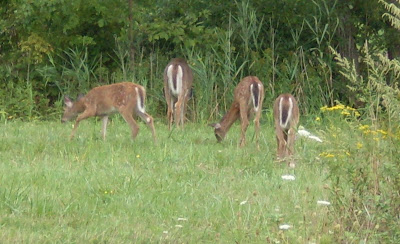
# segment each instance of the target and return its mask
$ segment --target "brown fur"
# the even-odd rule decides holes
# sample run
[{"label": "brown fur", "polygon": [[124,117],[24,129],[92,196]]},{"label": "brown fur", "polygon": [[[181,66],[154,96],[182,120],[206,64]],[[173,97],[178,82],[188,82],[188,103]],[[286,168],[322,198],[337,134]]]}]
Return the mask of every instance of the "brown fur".
[{"label": "brown fur", "polygon": [[[182,127],[183,129],[185,116],[187,108],[187,104],[191,94],[192,85],[193,81],[193,77],[192,70],[184,59],[179,58],[175,58],[170,61],[166,67],[164,71],[164,90],[165,96],[167,103],[168,108],[167,113],[168,125],[170,130],[173,120],[174,120],[177,127]],[[182,80],[182,90],[178,95],[174,95],[172,91],[177,89],[177,74],[178,66],[179,64],[182,68],[183,75]],[[173,81],[173,87],[170,87],[168,80],[168,76],[167,72],[170,65],[173,65],[172,73]]]},{"label": "brown fur", "polygon": [[[222,141],[225,137],[230,128],[234,122],[239,118],[241,122],[241,134],[240,145],[242,148],[245,144],[245,135],[249,122],[251,115],[255,114],[255,120],[254,118],[256,137],[256,144],[259,149],[259,135],[260,127],[259,122],[261,115],[263,99],[264,99],[264,87],[261,81],[255,76],[248,76],[243,79],[236,87],[234,93],[234,100],[231,106],[229,111],[225,114],[219,123],[210,124],[210,126],[214,127],[214,132],[218,142]],[[255,106],[252,99],[251,92],[258,92],[258,94],[254,94],[255,100],[256,100],[255,104],[258,104],[258,109],[259,110],[255,111]],[[253,88],[251,91],[251,86],[253,84]],[[254,86],[258,87],[256,88]]]},{"label": "brown fur", "polygon": [[[65,103],[64,114],[62,118],[62,122],[65,122],[77,117],[75,124],[70,137],[73,138],[79,124],[79,122],[90,117],[98,116],[102,118],[103,121],[102,132],[103,139],[105,139],[108,116],[114,113],[119,112],[131,128],[133,139],[138,135],[139,128],[133,116],[136,115],[142,118],[150,129],[152,133],[154,142],[156,141],[155,128],[154,130],[153,118],[148,114],[139,110],[144,105],[146,96],[144,87],[130,82],[123,82],[114,84],[97,87],[91,90],[84,96],[74,102],[66,96],[63,103]],[[138,94],[140,99],[138,105]]]},{"label": "brown fur", "polygon": [[[299,110],[297,102],[295,98],[290,94],[282,94],[275,100],[273,109],[274,115],[275,125],[275,129],[277,141],[277,155],[278,159],[284,159],[294,154],[294,146],[296,129],[299,119]],[[291,112],[289,111],[290,105],[289,98],[291,98],[293,103]],[[280,101],[282,97],[282,122],[281,120]],[[287,124],[286,128],[282,127],[281,124]],[[294,163],[293,159],[291,163],[294,167]]]}]

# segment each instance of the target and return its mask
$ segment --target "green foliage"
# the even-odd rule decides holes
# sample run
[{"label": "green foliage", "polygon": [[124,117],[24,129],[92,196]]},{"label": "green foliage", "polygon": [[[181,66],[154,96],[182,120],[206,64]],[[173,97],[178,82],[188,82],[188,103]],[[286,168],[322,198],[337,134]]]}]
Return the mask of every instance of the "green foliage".
[{"label": "green foliage", "polygon": [[319,156],[329,168],[329,178],[332,183],[330,188],[333,204],[340,210],[335,221],[340,229],[338,241],[342,242],[368,240],[368,242],[375,242],[396,243],[400,233],[397,227],[400,222],[397,212],[400,201],[399,195],[400,167],[397,160],[400,156],[396,148],[400,143],[400,138],[390,130],[371,125],[370,119],[359,120],[357,111],[352,108],[340,104],[332,108],[322,107],[324,117],[319,122],[325,131],[325,140],[328,146]]}]

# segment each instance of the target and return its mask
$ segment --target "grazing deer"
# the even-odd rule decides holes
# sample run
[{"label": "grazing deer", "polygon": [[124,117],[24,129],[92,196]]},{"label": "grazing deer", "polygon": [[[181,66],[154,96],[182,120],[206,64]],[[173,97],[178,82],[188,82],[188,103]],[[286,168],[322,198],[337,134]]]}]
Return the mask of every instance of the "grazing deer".
[{"label": "grazing deer", "polygon": [[156,141],[155,128],[154,130],[153,118],[145,112],[145,105],[146,93],[144,88],[140,85],[129,82],[123,82],[114,84],[97,87],[91,90],[84,96],[79,98],[74,103],[67,95],[64,99],[65,106],[63,116],[61,121],[65,122],[77,117],[76,121],[71,134],[70,139],[72,139],[78,127],[80,121],[92,117],[97,116],[102,117],[102,136],[105,140],[108,116],[114,113],[119,112],[131,128],[133,140],[137,135],[139,128],[133,116],[136,115],[142,118],[150,129],[151,130],[154,142]]},{"label": "grazing deer", "polygon": [[[277,141],[277,155],[278,159],[283,159],[294,154],[294,147],[296,128],[297,124],[299,120],[299,110],[297,102],[295,98],[290,94],[281,94],[275,101],[273,111],[275,123],[275,129]],[[295,167],[293,159],[290,163],[290,167]]]},{"label": "grazing deer", "polygon": [[192,84],[193,82],[193,77],[192,70],[184,59],[180,58],[175,58],[170,61],[166,67],[164,71],[164,92],[168,107],[167,113],[168,125],[171,130],[171,125],[174,119],[177,127],[182,127],[183,129],[187,105],[187,103],[191,95]]},{"label": "grazing deer", "polygon": [[214,127],[214,132],[218,142],[220,142],[224,139],[226,134],[234,122],[239,118],[241,122],[241,132],[240,145],[242,148],[245,144],[245,135],[247,128],[249,124],[249,119],[251,115],[255,114],[255,118],[254,121],[255,125],[256,141],[257,148],[259,149],[259,136],[260,126],[259,121],[261,116],[262,104],[264,97],[264,87],[261,81],[255,76],[246,76],[236,87],[234,93],[234,100],[231,106],[229,111],[225,114],[219,123],[210,124],[210,126]]}]

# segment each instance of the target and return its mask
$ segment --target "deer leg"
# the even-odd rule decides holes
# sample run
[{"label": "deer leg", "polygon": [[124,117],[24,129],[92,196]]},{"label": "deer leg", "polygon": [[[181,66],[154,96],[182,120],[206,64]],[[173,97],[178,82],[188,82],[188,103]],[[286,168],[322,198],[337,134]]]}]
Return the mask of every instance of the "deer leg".
[{"label": "deer leg", "polygon": [[276,133],[277,143],[277,156],[278,160],[281,159],[283,159],[285,156],[286,147],[285,132],[281,129],[279,125],[276,125],[276,130],[275,128]]},{"label": "deer leg", "polygon": [[145,121],[146,124],[150,130],[151,130],[154,143],[156,143],[156,135],[155,131],[154,124],[152,116],[148,115],[150,114],[144,113],[143,113],[139,111],[138,113],[137,111],[138,116]]},{"label": "deer leg", "polygon": [[254,121],[255,130],[256,144],[258,150],[260,150],[259,143],[260,126],[260,122],[259,122],[261,115],[261,109],[259,109],[256,113]]},{"label": "deer leg", "polygon": [[240,111],[241,129],[241,134],[240,143],[240,147],[242,147],[244,146],[246,142],[245,137],[246,131],[249,124],[248,118],[247,105],[248,104],[242,103],[240,105]]},{"label": "deer leg", "polygon": [[124,110],[121,110],[119,111],[121,115],[128,124],[130,126],[132,134],[132,138],[135,139],[139,131],[139,128],[135,120],[134,120],[131,112],[128,112]]},{"label": "deer leg", "polygon": [[85,110],[83,113],[78,116],[75,122],[73,129],[71,133],[70,138],[71,139],[73,138],[75,134],[77,129],[80,122],[81,121],[90,117],[94,116],[96,114],[90,110]]},{"label": "deer leg", "polygon": [[108,116],[103,116],[102,119],[102,135],[104,141],[106,137],[106,132],[108,120]]},{"label": "deer leg", "polygon": [[185,99],[182,99],[182,103],[181,107],[180,116],[179,114],[180,118],[181,128],[184,128],[185,116],[185,111],[186,103]]},{"label": "deer leg", "polygon": [[182,123],[182,110],[183,100],[183,96],[181,95],[179,95],[178,99],[174,106],[175,106],[174,110],[175,122],[178,128],[179,127],[180,127]]},{"label": "deer leg", "polygon": [[171,128],[173,117],[173,109],[174,103],[173,99],[171,95],[168,87],[165,87],[164,89],[167,105],[167,115],[168,125],[168,129],[171,130]]}]

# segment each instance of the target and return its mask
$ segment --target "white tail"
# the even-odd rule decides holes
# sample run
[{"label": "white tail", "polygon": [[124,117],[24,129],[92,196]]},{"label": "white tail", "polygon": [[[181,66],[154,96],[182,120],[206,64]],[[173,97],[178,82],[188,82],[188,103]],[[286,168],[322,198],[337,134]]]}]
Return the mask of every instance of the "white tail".
[{"label": "white tail", "polygon": [[187,103],[190,98],[193,80],[193,76],[192,71],[187,63],[184,59],[177,58],[171,60],[167,66],[164,72],[164,88],[165,96],[167,103],[168,107],[167,116],[168,121],[169,129],[171,129],[172,121],[175,120],[176,125],[179,127],[183,127],[184,123],[185,115],[187,107]]},{"label": "white tail", "polygon": [[225,114],[219,123],[210,124],[210,126],[214,127],[214,132],[218,142],[221,142],[225,137],[232,124],[238,119],[240,118],[241,124],[241,133],[240,146],[245,146],[245,135],[247,128],[249,124],[249,119],[252,114],[255,114],[255,120],[254,118],[256,137],[256,144],[259,149],[259,135],[260,127],[259,122],[261,115],[261,109],[264,96],[264,88],[262,82],[255,76],[248,76],[243,79],[236,87],[234,93],[234,100],[229,111]]},{"label": "white tail", "polygon": [[[294,151],[295,131],[299,120],[299,111],[298,107],[297,102],[294,97],[290,94],[282,94],[275,100],[274,105],[274,111],[275,129],[277,141],[277,155],[279,159],[283,159],[289,156],[293,155]],[[294,166],[294,162],[292,159],[291,166]]]},{"label": "white tail", "polygon": [[97,87],[89,91],[86,96],[83,97],[74,102],[66,96],[64,99],[65,107],[62,122],[65,122],[77,117],[75,124],[70,137],[73,138],[78,127],[79,122],[90,117],[98,116],[102,118],[103,123],[102,128],[102,133],[103,139],[105,139],[108,116],[118,111],[131,128],[133,139],[137,136],[139,129],[138,125],[133,117],[135,114],[143,119],[152,132],[153,140],[156,141],[156,138],[153,119],[150,115],[145,112],[145,107],[144,107],[146,95],[145,90],[142,86],[128,82],[122,82],[124,83],[119,83]]}]

